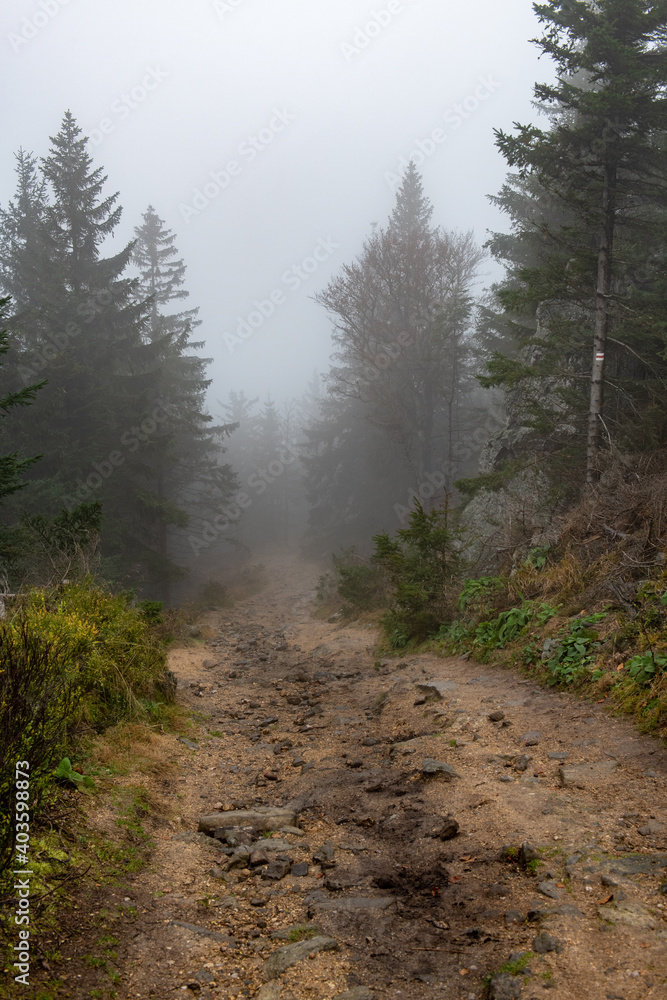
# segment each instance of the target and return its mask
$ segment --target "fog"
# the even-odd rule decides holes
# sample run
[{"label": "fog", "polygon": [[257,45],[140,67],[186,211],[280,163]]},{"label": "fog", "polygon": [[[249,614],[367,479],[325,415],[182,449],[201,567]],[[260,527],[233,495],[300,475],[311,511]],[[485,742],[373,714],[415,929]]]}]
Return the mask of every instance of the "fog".
[{"label": "fog", "polygon": [[[536,117],[530,102],[533,82],[551,75],[528,40],[539,31],[529,0],[476,0],[464,6],[432,0],[329,0],[216,0],[5,0],[0,15],[4,76],[3,151],[0,160],[0,203],[5,204],[15,191],[14,152],[20,147],[44,156],[67,108],[91,140],[91,153],[108,175],[106,194],[119,191],[124,214],[113,241],[117,250],[129,240],[149,202],[177,235],[177,245],[188,267],[189,306],[199,306],[206,357],[212,357],[210,405],[233,389],[281,400],[301,392],[313,371],[326,369],[330,352],[330,321],[312,298],[342,265],[355,257],[374,222],[383,223],[391,210],[400,171],[412,155],[423,176],[425,193],[434,205],[434,221],[448,229],[473,229],[478,242],[504,223],[485,196],[497,192],[507,168],[494,146],[493,130]],[[486,282],[495,274],[490,262],[481,268]]]}]

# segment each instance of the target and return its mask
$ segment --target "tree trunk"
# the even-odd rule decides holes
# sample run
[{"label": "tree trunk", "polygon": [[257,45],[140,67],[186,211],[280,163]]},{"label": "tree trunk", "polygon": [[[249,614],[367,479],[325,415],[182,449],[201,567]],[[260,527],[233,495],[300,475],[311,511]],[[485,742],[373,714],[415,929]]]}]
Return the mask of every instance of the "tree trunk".
[{"label": "tree trunk", "polygon": [[615,217],[615,193],[616,167],[608,162],[604,166],[603,193],[602,201],[603,221],[598,250],[598,259],[595,316],[595,328],[587,443],[586,482],[590,484],[597,482],[599,478],[598,458],[600,447],[604,389],[605,352],[609,321],[608,301],[611,291],[612,257]]}]

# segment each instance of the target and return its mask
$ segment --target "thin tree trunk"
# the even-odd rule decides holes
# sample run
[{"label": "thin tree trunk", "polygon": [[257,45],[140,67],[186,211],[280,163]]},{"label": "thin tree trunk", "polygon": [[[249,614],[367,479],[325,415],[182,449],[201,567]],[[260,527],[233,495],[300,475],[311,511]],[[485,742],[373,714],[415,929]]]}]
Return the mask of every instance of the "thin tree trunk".
[{"label": "thin tree trunk", "polygon": [[615,217],[615,192],[616,168],[607,162],[604,168],[603,197],[603,225],[598,250],[598,260],[595,317],[595,328],[587,443],[586,482],[592,484],[599,479],[598,457],[600,448],[604,389],[605,352],[608,332],[609,320],[608,302],[611,291],[612,257]]}]

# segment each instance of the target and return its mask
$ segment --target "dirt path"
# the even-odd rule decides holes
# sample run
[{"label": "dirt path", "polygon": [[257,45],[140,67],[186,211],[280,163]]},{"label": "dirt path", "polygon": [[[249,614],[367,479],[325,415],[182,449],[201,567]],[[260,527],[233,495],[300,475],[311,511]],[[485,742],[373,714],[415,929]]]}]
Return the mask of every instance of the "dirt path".
[{"label": "dirt path", "polygon": [[[181,824],[162,835],[152,868],[138,877],[125,904],[134,916],[134,932],[118,957],[123,974],[119,998],[185,996],[297,1000],[382,998],[525,998],[642,1000],[667,997],[667,885],[667,754],[653,739],[569,696],[541,689],[510,672],[459,660],[417,656],[374,664],[372,628],[319,622],[309,616],[317,572],[288,559],[271,567],[271,588],[227,612],[209,612],[203,619],[212,629],[206,649],[175,651],[170,664],[179,677],[180,698],[198,713],[197,749],[178,744],[182,776],[163,792],[177,806]],[[198,830],[200,819],[218,811],[204,826],[219,830],[217,840]],[[510,961],[510,970],[495,978],[488,995],[484,979]],[[264,815],[225,816],[226,811],[259,809]],[[288,814],[271,816],[267,809],[281,806]]]}]

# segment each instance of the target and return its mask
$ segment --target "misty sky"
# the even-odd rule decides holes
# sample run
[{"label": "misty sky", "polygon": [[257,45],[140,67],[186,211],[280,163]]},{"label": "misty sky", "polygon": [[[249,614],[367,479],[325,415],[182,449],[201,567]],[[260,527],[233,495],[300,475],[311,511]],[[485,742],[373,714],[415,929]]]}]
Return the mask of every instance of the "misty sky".
[{"label": "misty sky", "polygon": [[[90,153],[108,175],[106,193],[119,191],[124,213],[112,250],[129,240],[149,202],[177,235],[177,245],[188,266],[189,306],[199,305],[207,356],[213,357],[211,404],[234,388],[279,399],[302,392],[314,369],[326,370],[330,351],[329,319],[311,298],[343,264],[356,256],[373,222],[384,223],[392,207],[400,163],[422,147],[425,190],[434,206],[434,221],[446,228],[473,229],[479,242],[505,223],[485,198],[500,187],[507,168],[494,146],[493,129],[536,118],[530,103],[534,81],[552,77],[551,66],[527,40],[541,33],[528,0],[470,0],[465,6],[434,0],[101,0],[3,0],[0,18],[4,104],[0,202],[5,205],[15,189],[14,153],[20,146],[44,156],[67,108],[91,138]],[[489,263],[486,275],[499,273]]]}]

